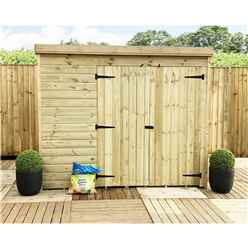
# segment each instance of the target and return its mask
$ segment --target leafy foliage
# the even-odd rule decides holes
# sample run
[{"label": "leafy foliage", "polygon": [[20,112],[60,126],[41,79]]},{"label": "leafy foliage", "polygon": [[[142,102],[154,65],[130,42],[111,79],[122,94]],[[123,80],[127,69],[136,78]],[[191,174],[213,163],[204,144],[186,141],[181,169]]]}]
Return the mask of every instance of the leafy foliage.
[{"label": "leafy foliage", "polygon": [[0,64],[36,64],[37,62],[37,60],[34,51],[21,49],[19,50],[8,51],[4,50],[0,50]]},{"label": "leafy foliage", "polygon": [[219,168],[233,168],[235,164],[235,158],[232,152],[226,149],[219,149],[217,150],[211,154],[209,162],[210,162],[210,167]]},{"label": "leafy foliage", "polygon": [[212,58],[211,65],[211,66],[218,67],[247,67],[248,65],[248,54],[236,53],[229,53],[231,54],[226,53],[218,52],[220,53],[215,53]]},{"label": "leafy foliage", "polygon": [[33,172],[38,171],[42,168],[43,162],[43,161],[40,155],[37,151],[31,150],[25,150],[17,156],[16,163],[16,170],[18,171]]},{"label": "leafy foliage", "polygon": [[239,32],[234,34],[229,32],[227,27],[219,26],[201,26],[197,31],[188,33],[183,33],[177,37],[173,37],[165,31],[162,30],[158,31],[153,30],[149,30],[145,32],[140,32],[134,35],[134,37],[126,44],[133,46],[163,46],[186,47],[212,47],[216,51],[220,52],[224,52],[231,53],[229,52],[238,53],[248,53],[248,35]]},{"label": "leafy foliage", "polygon": [[172,45],[173,41],[172,42],[172,37],[165,31],[161,31],[149,30],[145,32],[140,32],[136,34],[135,35],[130,41],[128,41],[127,45],[134,46],[161,46]]}]

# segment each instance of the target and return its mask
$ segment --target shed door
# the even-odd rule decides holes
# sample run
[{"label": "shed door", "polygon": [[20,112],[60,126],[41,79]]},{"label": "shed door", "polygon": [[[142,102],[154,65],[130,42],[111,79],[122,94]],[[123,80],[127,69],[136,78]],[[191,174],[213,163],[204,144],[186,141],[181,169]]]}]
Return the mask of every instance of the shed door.
[{"label": "shed door", "polygon": [[127,66],[107,66],[103,67],[97,67],[97,73],[100,75],[111,76],[115,76],[115,78],[98,79],[98,125],[112,126],[115,128],[101,128],[97,130],[97,161],[99,166],[105,168],[105,174],[110,174],[116,177],[102,180],[98,180],[98,184],[113,185],[148,185],[152,183],[152,173],[155,173],[149,168],[154,166],[154,129],[146,129],[145,126],[154,126],[155,110],[154,112],[155,102],[155,79],[155,68]]},{"label": "shed door", "polygon": [[[162,67],[157,69],[155,100],[155,185],[192,185],[203,186],[203,182],[206,180],[207,168],[207,135],[208,131],[207,90],[207,67]],[[193,77],[202,75],[204,73],[204,79],[200,78],[185,78],[185,76]]]}]

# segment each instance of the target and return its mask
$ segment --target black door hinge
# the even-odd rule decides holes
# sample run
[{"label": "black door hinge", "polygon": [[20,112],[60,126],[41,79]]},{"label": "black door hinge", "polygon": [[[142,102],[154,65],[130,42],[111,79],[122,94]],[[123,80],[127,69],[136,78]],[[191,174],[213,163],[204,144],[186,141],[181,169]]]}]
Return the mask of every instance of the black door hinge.
[{"label": "black door hinge", "polygon": [[191,78],[196,79],[200,79],[204,80],[205,79],[205,75],[203,73],[202,75],[198,75],[188,76],[183,77],[186,78]]},{"label": "black door hinge", "polygon": [[106,128],[104,129],[109,128],[116,128],[113,126],[108,126],[95,124],[95,129],[100,129],[101,128],[103,129]]},{"label": "black door hinge", "polygon": [[101,75],[95,74],[95,79],[98,80],[100,78],[115,78],[115,76],[113,76]]},{"label": "black door hinge", "polygon": [[145,129],[154,129],[154,126],[150,125],[145,125]]},{"label": "black door hinge", "polygon": [[109,177],[107,178],[111,177],[112,178],[116,176],[112,175],[104,175],[96,174],[96,179],[101,178],[106,178]]},{"label": "black door hinge", "polygon": [[201,178],[202,177],[202,173],[197,173],[199,174],[183,174],[183,176],[188,177],[197,177]]}]

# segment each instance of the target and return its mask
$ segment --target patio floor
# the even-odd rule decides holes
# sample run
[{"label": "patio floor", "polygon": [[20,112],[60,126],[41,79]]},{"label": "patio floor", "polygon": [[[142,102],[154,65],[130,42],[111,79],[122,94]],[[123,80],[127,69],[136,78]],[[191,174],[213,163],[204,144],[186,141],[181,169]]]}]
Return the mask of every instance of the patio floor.
[{"label": "patio floor", "polygon": [[19,195],[14,184],[15,180],[14,161],[1,161],[0,180],[0,198],[1,196],[0,211],[0,223],[176,223],[174,224],[184,223],[248,223],[248,192],[247,188],[248,184],[248,160],[241,159],[242,163],[238,163],[235,172],[235,181],[233,189],[229,194],[218,194],[213,192],[209,189],[199,189],[200,192],[204,194],[206,198],[198,198],[192,194],[192,198],[182,196],[175,194],[171,198],[169,193],[166,197],[147,196],[143,198],[135,187],[125,188],[103,188],[97,189],[97,194],[79,195],[68,195],[65,190],[44,190],[39,194],[35,196],[25,197]]}]

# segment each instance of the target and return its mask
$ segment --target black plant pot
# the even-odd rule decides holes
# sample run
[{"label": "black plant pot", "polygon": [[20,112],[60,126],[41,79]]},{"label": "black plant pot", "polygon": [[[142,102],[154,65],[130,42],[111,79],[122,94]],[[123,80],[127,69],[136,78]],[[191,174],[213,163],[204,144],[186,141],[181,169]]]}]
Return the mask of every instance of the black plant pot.
[{"label": "black plant pot", "polygon": [[214,168],[210,166],[209,171],[209,181],[211,189],[215,192],[220,193],[229,193],[231,190],[233,185],[234,177],[234,170],[233,168],[221,167]]},{"label": "black plant pot", "polygon": [[42,184],[42,168],[41,170],[33,172],[24,172],[16,171],[16,182],[18,190],[21,195],[28,196],[34,195],[40,192]]}]

